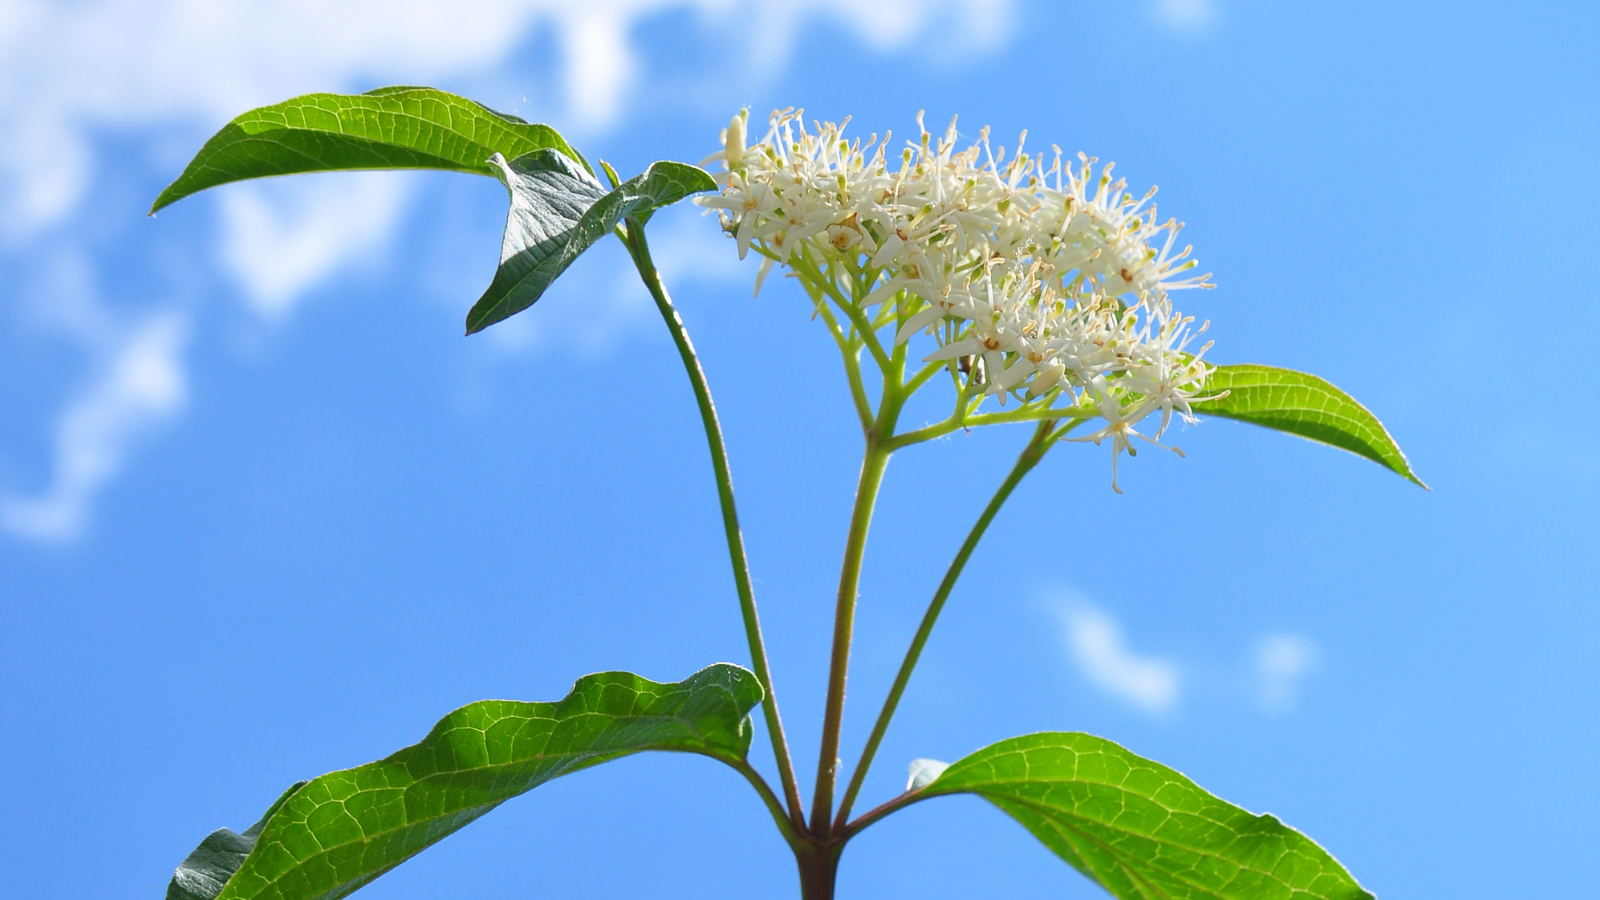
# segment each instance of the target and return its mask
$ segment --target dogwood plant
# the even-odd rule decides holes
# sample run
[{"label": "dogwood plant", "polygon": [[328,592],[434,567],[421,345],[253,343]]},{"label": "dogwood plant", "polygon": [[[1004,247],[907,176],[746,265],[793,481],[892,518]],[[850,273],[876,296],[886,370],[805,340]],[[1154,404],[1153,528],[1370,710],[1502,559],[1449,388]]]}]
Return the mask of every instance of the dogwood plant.
[{"label": "dogwood plant", "polygon": [[[214,831],[175,871],[168,900],[329,900],[347,895],[503,802],[559,776],[647,749],[698,753],[728,764],[749,782],[794,854],[804,900],[833,898],[839,856],[861,830],[911,804],[957,792],[980,795],[1013,817],[1061,858],[1117,897],[1344,900],[1371,897],[1327,851],[1270,815],[1254,815],[1211,795],[1177,772],[1087,733],[1050,732],[1005,739],[953,762],[912,760],[906,789],[855,815],[862,784],[938,618],[975,546],[1025,475],[1062,441],[1110,445],[1112,489],[1118,491],[1118,458],[1160,443],[1174,419],[1237,418],[1360,454],[1421,485],[1383,425],[1355,400],[1317,377],[1276,367],[1214,364],[1194,341],[1206,328],[1174,307],[1174,293],[1212,287],[1178,239],[1180,227],[1093,158],[992,147],[986,130],[964,145],[953,123],[941,136],[920,127],[909,141],[847,135],[845,124],[806,123],[798,111],[776,111],[759,141],[741,111],[700,166],[663,160],[624,182],[605,162],[596,170],[555,131],[431,88],[393,87],[353,96],[313,94],[242,114],[211,139],[155,204],[152,212],[200,190],[242,179],[332,169],[436,168],[497,177],[511,197],[498,270],[466,318],[469,335],[527,309],[581,252],[611,234],[625,245],[677,348],[696,398],[709,449],[751,666],[716,663],[676,683],[657,683],[623,671],[586,675],[558,702],[479,701],[447,714],[422,741],[379,761],[293,784],[250,829]],[[652,258],[645,230],[654,210],[690,197],[713,214],[740,257],[758,254],[757,293],[776,267],[795,278],[840,353],[865,448],[837,593],[822,739],[808,803],[784,732],[740,531],[725,447],[706,377]],[[961,429],[1022,423],[1032,427],[1025,445],[948,566],[853,765],[841,771],[841,727],[861,563],[876,500],[891,454]],[[908,429],[900,421],[908,400],[926,391],[950,404],[946,419]],[[773,787],[748,761],[759,706],[779,780]]]}]

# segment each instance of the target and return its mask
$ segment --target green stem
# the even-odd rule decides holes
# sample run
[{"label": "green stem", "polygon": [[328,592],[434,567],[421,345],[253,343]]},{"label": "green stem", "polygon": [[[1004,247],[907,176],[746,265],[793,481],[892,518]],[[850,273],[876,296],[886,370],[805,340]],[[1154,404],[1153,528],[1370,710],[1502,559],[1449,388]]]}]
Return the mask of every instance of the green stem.
[{"label": "green stem", "polygon": [[754,672],[765,693],[763,711],[787,801],[790,823],[796,830],[804,830],[804,813],[771,677],[735,504],[726,449],[707,381],[682,320],[668,297],[664,284],[652,261],[642,225],[629,219],[626,243],[638,270],[673,338],[694,391],[712,459],[729,553]]},{"label": "green stem", "polygon": [[[811,834],[825,840],[829,834],[834,787],[836,778],[844,696],[860,572],[868,532],[876,499],[891,452],[878,443],[876,428],[868,431],[865,451],[848,536],[837,599],[824,723],[812,811]],[[889,398],[880,404],[880,411],[888,414]],[[877,427],[884,427],[881,418]]]},{"label": "green stem", "polygon": [[963,428],[1034,421],[1044,423],[1053,423],[1064,419],[1085,420],[1097,416],[1099,411],[1091,407],[1052,407],[1045,405],[1025,407],[1014,411],[981,414],[968,416],[957,414],[942,422],[898,435],[885,444],[897,450],[910,445],[934,439]]},{"label": "green stem", "polygon": [[[827,305],[826,299],[819,294],[812,297],[817,313],[824,321],[836,343],[843,359],[853,402],[864,430],[872,427],[874,416],[861,375],[859,360],[859,345],[853,347]],[[816,289],[806,285],[808,292]]]},{"label": "green stem", "polygon": [[926,795],[919,791],[915,792],[907,791],[864,813],[840,832],[839,840],[846,842],[877,821],[898,810],[924,799]]},{"label": "green stem", "polygon": [[796,829],[789,816],[785,812],[780,802],[763,777],[744,758],[716,756],[716,758],[738,771],[751,784],[767,807],[783,836],[792,848],[797,848],[804,840],[803,833]]},{"label": "green stem", "polygon": [[850,298],[845,297],[831,278],[827,277],[809,258],[797,258],[790,261],[790,266],[806,280],[822,289],[853,322],[865,345],[880,367],[885,370],[891,368],[890,355],[885,352],[877,338],[872,324]]},{"label": "green stem", "polygon": [[1008,475],[997,490],[963,542],[935,593],[907,652],[853,774],[839,807],[832,831],[836,833],[843,831],[853,804],[925,645],[948,598],[971,555],[991,523],[1018,484],[1039,462],[1057,438],[1054,421],[1046,420],[1039,424]]},{"label": "green stem", "polygon": [[926,382],[939,372],[948,369],[950,362],[942,360],[926,364],[913,378],[906,382],[904,391],[909,395],[916,393]]},{"label": "green stem", "polygon": [[796,855],[799,871],[802,900],[834,900],[838,864],[843,844],[820,842],[813,840],[796,846]]}]

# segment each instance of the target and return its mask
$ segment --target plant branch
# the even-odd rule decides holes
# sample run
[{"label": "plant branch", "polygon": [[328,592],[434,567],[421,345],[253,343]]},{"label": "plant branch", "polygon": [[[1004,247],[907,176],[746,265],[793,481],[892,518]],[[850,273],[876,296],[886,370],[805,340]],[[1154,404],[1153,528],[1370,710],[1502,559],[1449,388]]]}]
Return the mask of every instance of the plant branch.
[{"label": "plant branch", "polygon": [[[859,346],[852,346],[827,304],[826,299],[818,295],[813,295],[812,299],[818,315],[822,318],[837,344],[845,365],[851,396],[864,430],[872,427],[874,416],[861,375],[859,360]],[[810,284],[804,284],[808,292],[816,290]]]},{"label": "plant branch", "polygon": [[930,379],[939,372],[947,369],[951,366],[949,360],[941,360],[926,364],[905,384],[905,390],[908,395],[916,392]]},{"label": "plant branch", "polygon": [[861,815],[840,832],[840,841],[847,841],[877,821],[898,810],[924,799],[922,792],[907,791]]},{"label": "plant branch", "polygon": [[[811,822],[811,833],[820,840],[829,837],[834,786],[837,774],[840,733],[855,608],[862,560],[875,502],[890,455],[877,441],[873,430],[869,430],[847,541],[836,606],[827,697]],[[885,407],[889,405],[887,396],[880,406],[880,412]],[[883,427],[881,419],[876,427]]]},{"label": "plant branch", "polygon": [[730,559],[754,673],[765,692],[763,712],[789,808],[789,818],[797,830],[804,830],[804,811],[775,696],[735,504],[726,449],[707,381],[682,320],[671,302],[661,278],[651,258],[642,223],[629,219],[626,244],[640,274],[672,336],[694,391],[712,460]]},{"label": "plant branch", "polygon": [[744,758],[715,757],[741,773],[758,793],[784,838],[792,847],[796,847],[803,839],[802,832],[798,830],[791,818],[785,811],[779,800],[765,780]]},{"label": "plant branch", "polygon": [[806,280],[819,286],[851,320],[871,353],[881,369],[888,370],[891,366],[889,355],[884,350],[871,323],[851,299],[844,296],[832,279],[826,276],[810,259],[796,257],[790,263],[791,267],[807,276]]},{"label": "plant branch", "polygon": [[1100,415],[1099,408],[1091,406],[1051,407],[1047,405],[1020,408],[1014,411],[979,414],[968,418],[965,424],[970,427],[1033,421],[1057,421],[1063,419],[1085,420]]},{"label": "plant branch", "polygon": [[940,614],[966,563],[991,523],[1018,484],[1038,463],[1060,435],[1055,432],[1055,421],[1045,420],[1039,424],[1008,475],[997,490],[963,542],[936,591],[906,654],[842,799],[833,827],[834,833],[843,830],[853,804],[915,667]]},{"label": "plant branch", "polygon": [[837,304],[856,327],[857,332],[862,335],[863,341],[882,369],[891,368],[890,353],[885,351],[877,337],[873,324],[855,304],[845,299],[836,290],[830,293],[836,298]]},{"label": "plant branch", "polygon": [[945,435],[962,428],[1033,421],[1038,422],[1054,422],[1064,419],[1088,419],[1100,414],[1095,408],[1078,406],[1056,408],[1045,406],[1032,406],[1006,412],[990,413],[967,417],[956,415],[942,422],[895,436],[886,442],[886,446],[896,450]]}]

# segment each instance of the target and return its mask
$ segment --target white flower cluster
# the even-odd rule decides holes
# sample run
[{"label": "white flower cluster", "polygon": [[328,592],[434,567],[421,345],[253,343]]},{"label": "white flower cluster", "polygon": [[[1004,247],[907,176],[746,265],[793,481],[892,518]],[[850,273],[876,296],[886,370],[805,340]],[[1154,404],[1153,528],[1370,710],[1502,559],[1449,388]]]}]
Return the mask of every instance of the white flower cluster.
[{"label": "white flower cluster", "polygon": [[1158,223],[1151,191],[1137,198],[1090,157],[1073,166],[1056,147],[1047,168],[1045,158],[990,150],[986,128],[972,146],[957,152],[955,124],[937,141],[925,130],[899,154],[899,168],[890,168],[889,138],[849,141],[842,134],[845,124],[820,123],[807,130],[798,110],[775,111],[766,138],[747,146],[745,113],[735,117],[723,134],[723,148],[701,164],[722,160],[726,170],[715,174],[723,191],[694,201],[716,211],[743,258],[753,246],[764,258],[755,290],[776,262],[867,288],[849,300],[864,311],[892,302],[898,344],[925,330],[940,344],[925,360],[961,360],[968,390],[997,396],[1071,405],[1105,418],[1105,427],[1076,440],[1113,441],[1113,487],[1117,454],[1132,449],[1133,426],[1159,410],[1158,438],[1175,410],[1192,422],[1191,399],[1199,393],[1209,372],[1199,353],[1185,353],[1193,320],[1174,311],[1168,296],[1172,290],[1211,287],[1207,275],[1193,275],[1189,248],[1173,253],[1179,223]]}]

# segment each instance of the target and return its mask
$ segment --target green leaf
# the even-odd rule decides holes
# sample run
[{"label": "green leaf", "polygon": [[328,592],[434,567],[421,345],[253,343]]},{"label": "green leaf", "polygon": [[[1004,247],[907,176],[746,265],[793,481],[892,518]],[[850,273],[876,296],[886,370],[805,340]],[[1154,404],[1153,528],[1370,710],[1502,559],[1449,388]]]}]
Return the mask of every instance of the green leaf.
[{"label": "green leaf", "polygon": [[511,197],[499,268],[490,286],[467,315],[467,334],[472,334],[530,307],[575,259],[624,220],[632,217],[642,223],[657,209],[677,202],[692,194],[717,188],[710,174],[692,165],[668,161],[655,162],[642,174],[607,192],[592,175],[555,150],[539,150],[508,162],[500,155],[491,160]]},{"label": "green leaf", "polygon": [[984,797],[1016,819],[1058,855],[1121,900],[1370,900],[1372,896],[1324,849],[1270,815],[1255,815],[1212,796],[1176,771],[1133,754],[1110,741],[1080,733],[1043,733],[1004,740],[953,763],[921,790],[922,797],[968,792]]},{"label": "green leaf", "polygon": [[462,97],[426,87],[396,86],[357,95],[310,94],[242,114],[209,139],[179,177],[155,200],[151,213],[206,188],[244,179],[317,171],[413,168],[438,169],[495,175],[488,158],[498,152],[512,159],[546,147],[583,161],[553,128],[497,112]]},{"label": "green leaf", "polygon": [[210,835],[177,871],[168,890],[167,900],[332,900],[343,897],[505,801],[557,777],[647,749],[698,753],[737,765],[743,762],[751,739],[750,711],[764,694],[753,673],[732,664],[716,664],[676,684],[658,684],[622,671],[581,677],[567,698],[554,703],[483,701],[460,708],[443,718],[421,742],[374,763],[325,775],[292,788],[243,836],[224,829]]},{"label": "green leaf", "polygon": [[255,846],[262,830],[276,811],[307,782],[301,781],[293,785],[270,807],[260,820],[241,834],[226,828],[221,828],[208,835],[177,869],[167,891],[167,900],[210,900],[219,894],[228,880],[238,870]]},{"label": "green leaf", "polygon": [[1244,421],[1337,447],[1372,460],[1423,487],[1428,488],[1413,472],[1407,459],[1380,421],[1367,409],[1343,391],[1319,377],[1291,370],[1252,364],[1218,366],[1205,384],[1208,392],[1221,397],[1196,399],[1195,412]]}]

